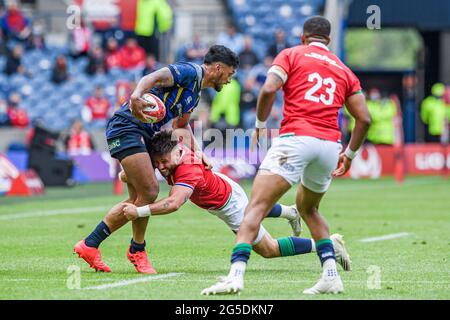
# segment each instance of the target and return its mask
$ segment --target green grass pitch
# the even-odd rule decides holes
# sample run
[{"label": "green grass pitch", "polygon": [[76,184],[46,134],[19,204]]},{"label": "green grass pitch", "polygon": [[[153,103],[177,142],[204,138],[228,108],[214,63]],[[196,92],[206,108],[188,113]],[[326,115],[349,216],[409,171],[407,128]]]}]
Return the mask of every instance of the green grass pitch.
[{"label": "green grass pitch", "polygon": [[[71,189],[49,189],[45,196],[26,198],[0,198],[0,299],[219,299],[199,295],[202,289],[214,283],[217,277],[228,273],[230,252],[234,243],[234,236],[222,221],[189,203],[178,212],[168,216],[151,217],[147,233],[147,240],[151,260],[160,277],[137,274],[125,256],[130,239],[131,226],[127,225],[104,242],[101,247],[104,260],[113,269],[112,273],[96,273],[83,261],[71,253],[73,245],[88,234],[103,217],[107,209],[123,197],[112,196],[112,186],[108,184],[79,186]],[[321,211],[329,223],[331,232],[343,233],[353,261],[353,272],[340,272],[346,292],[335,296],[306,296],[301,293],[303,289],[313,285],[320,275],[319,261],[315,254],[267,260],[252,253],[246,273],[245,291],[239,296],[219,296],[220,299],[450,299],[450,181],[439,177],[407,178],[403,186],[398,186],[392,179],[370,180],[336,180],[322,202]],[[292,232],[284,219],[266,219],[264,225],[275,238],[288,235]],[[408,233],[402,237],[384,241],[362,242],[361,239],[400,233]],[[72,288],[77,273],[71,273],[67,268],[81,268],[80,277],[80,289]],[[287,204],[294,203],[295,191],[291,190],[280,202]],[[246,191],[250,192],[251,182],[243,182]],[[160,197],[167,194],[167,187],[162,187]],[[310,236],[306,229],[302,237]]]}]

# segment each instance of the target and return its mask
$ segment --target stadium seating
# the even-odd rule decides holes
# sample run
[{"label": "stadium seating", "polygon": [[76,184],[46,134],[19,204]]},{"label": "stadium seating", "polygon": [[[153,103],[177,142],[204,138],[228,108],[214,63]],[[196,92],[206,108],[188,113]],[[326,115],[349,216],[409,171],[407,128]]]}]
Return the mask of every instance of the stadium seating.
[{"label": "stadium seating", "polygon": [[[115,83],[119,80],[138,80],[142,73],[142,69],[127,70],[113,69],[107,74],[90,76],[84,72],[88,62],[86,58],[73,59],[66,55],[67,63],[71,80],[57,86],[50,81],[52,66],[57,55],[62,54],[67,54],[67,48],[52,47],[46,50],[33,50],[25,51],[22,60],[23,64],[29,75],[15,74],[8,76],[0,72],[0,98],[6,100],[13,91],[21,94],[22,98],[21,106],[26,109],[32,123],[38,119],[43,120],[48,129],[55,130],[69,129],[73,121],[81,116],[80,111],[84,104],[85,99],[93,94],[96,86],[101,84],[105,89],[105,94],[110,101],[111,105],[115,105]],[[5,58],[0,55],[0,71],[4,68]]]},{"label": "stadium seating", "polygon": [[231,15],[235,22],[239,30],[243,33],[252,35],[255,40],[255,45],[257,49],[267,48],[273,40],[274,32],[277,28],[281,28],[285,30],[288,42],[292,44],[298,44],[302,28],[303,23],[307,17],[318,14],[326,1],[322,0],[272,0],[270,3],[264,0],[227,0],[228,5]]},{"label": "stadium seating", "polygon": [[[19,92],[22,97],[22,106],[28,111],[31,123],[40,118],[52,130],[69,129],[74,119],[80,118],[80,112],[87,97],[93,94],[96,86],[101,84],[105,89],[105,93],[113,106],[115,102],[115,83],[119,80],[136,81],[142,76],[142,69],[123,70],[114,68],[104,75],[90,76],[84,72],[88,62],[86,57],[74,59],[68,55],[69,47],[50,47],[44,50],[29,50],[24,52],[22,62],[29,75],[15,74],[8,77],[0,71],[0,99],[6,99],[11,92]],[[262,61],[268,47],[273,40],[274,31],[281,26],[286,32],[288,43],[297,44],[302,30],[301,26],[306,18],[311,15],[318,14],[325,0],[273,0],[269,3],[265,0],[227,0],[228,5],[231,15],[239,29],[242,33],[251,35],[254,39],[254,49]],[[51,72],[55,59],[59,55],[66,55],[70,79],[65,83],[58,85],[53,84],[50,80]],[[0,70],[4,69],[6,57],[0,56]],[[10,42],[9,46],[14,46]]]}]

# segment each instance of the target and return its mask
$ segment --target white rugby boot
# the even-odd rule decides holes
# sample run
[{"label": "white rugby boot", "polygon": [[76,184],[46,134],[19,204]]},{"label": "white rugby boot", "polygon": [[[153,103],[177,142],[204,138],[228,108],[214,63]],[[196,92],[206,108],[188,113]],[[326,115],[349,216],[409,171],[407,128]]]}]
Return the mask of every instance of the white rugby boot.
[{"label": "white rugby boot", "polygon": [[244,288],[244,284],[242,280],[237,277],[220,277],[217,283],[201,291],[201,295],[209,295],[230,294],[239,294]]},{"label": "white rugby boot", "polygon": [[299,213],[295,205],[288,208],[291,210],[292,210],[292,217],[290,217],[288,218],[288,222],[290,225],[292,229],[293,233],[293,235],[297,237],[301,234],[302,230],[301,218]]},{"label": "white rugby boot", "polygon": [[332,241],[335,252],[335,255],[337,263],[341,265],[345,272],[346,271],[350,271],[352,270],[351,265],[351,260],[349,255],[346,249],[344,239],[343,241],[343,236],[339,234],[333,234],[329,237]]},{"label": "white rugby boot", "polygon": [[343,284],[337,272],[336,265],[336,261],[330,258],[324,261],[322,275],[318,282],[312,287],[303,291],[304,294],[316,294],[331,293],[335,294],[343,292],[344,290]]},{"label": "white rugby boot", "polygon": [[321,277],[317,283],[312,287],[303,291],[304,294],[309,294],[313,295],[317,294],[334,293],[332,294],[342,293],[344,290],[343,284],[338,274],[337,276],[333,277]]}]

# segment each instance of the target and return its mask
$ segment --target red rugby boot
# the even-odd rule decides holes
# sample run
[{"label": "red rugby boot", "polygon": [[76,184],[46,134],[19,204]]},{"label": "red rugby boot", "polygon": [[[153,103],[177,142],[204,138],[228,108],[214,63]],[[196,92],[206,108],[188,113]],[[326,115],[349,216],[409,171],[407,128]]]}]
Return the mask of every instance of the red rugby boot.
[{"label": "red rugby boot", "polygon": [[147,274],[158,274],[152,266],[147,256],[146,250],[142,251],[137,251],[136,253],[132,253],[130,252],[131,244],[127,252],[127,257],[130,262],[135,266],[137,272]]},{"label": "red rugby boot", "polygon": [[74,247],[74,253],[77,253],[79,257],[85,260],[89,264],[91,268],[95,269],[95,271],[107,272],[111,272],[111,270],[102,260],[99,248],[89,247],[85,244],[85,240],[80,240]]}]

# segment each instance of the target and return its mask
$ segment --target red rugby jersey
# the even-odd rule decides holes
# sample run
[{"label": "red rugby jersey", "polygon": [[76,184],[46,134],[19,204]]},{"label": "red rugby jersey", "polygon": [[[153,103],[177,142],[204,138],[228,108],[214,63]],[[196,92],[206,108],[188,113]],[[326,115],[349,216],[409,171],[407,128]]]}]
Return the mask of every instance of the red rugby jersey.
[{"label": "red rugby jersey", "polygon": [[205,209],[218,209],[223,207],[230,198],[232,190],[231,186],[226,180],[215,174],[210,170],[207,170],[201,160],[198,160],[192,152],[186,148],[184,148],[184,153],[182,156],[180,164],[177,167],[174,173],[167,178],[169,185],[178,185],[187,187],[192,189],[193,193],[190,198],[191,201],[198,206]]},{"label": "red rugby jersey", "polygon": [[283,116],[280,134],[292,133],[299,135],[312,136],[317,138],[334,141],[340,141],[341,135],[338,125],[338,111],[344,104],[348,97],[361,90],[360,82],[351,70],[341,62],[339,58],[329,51],[325,45],[314,41],[309,45],[298,46],[283,50],[275,59],[273,64],[282,68],[288,75],[287,81],[283,86],[284,99]]}]

